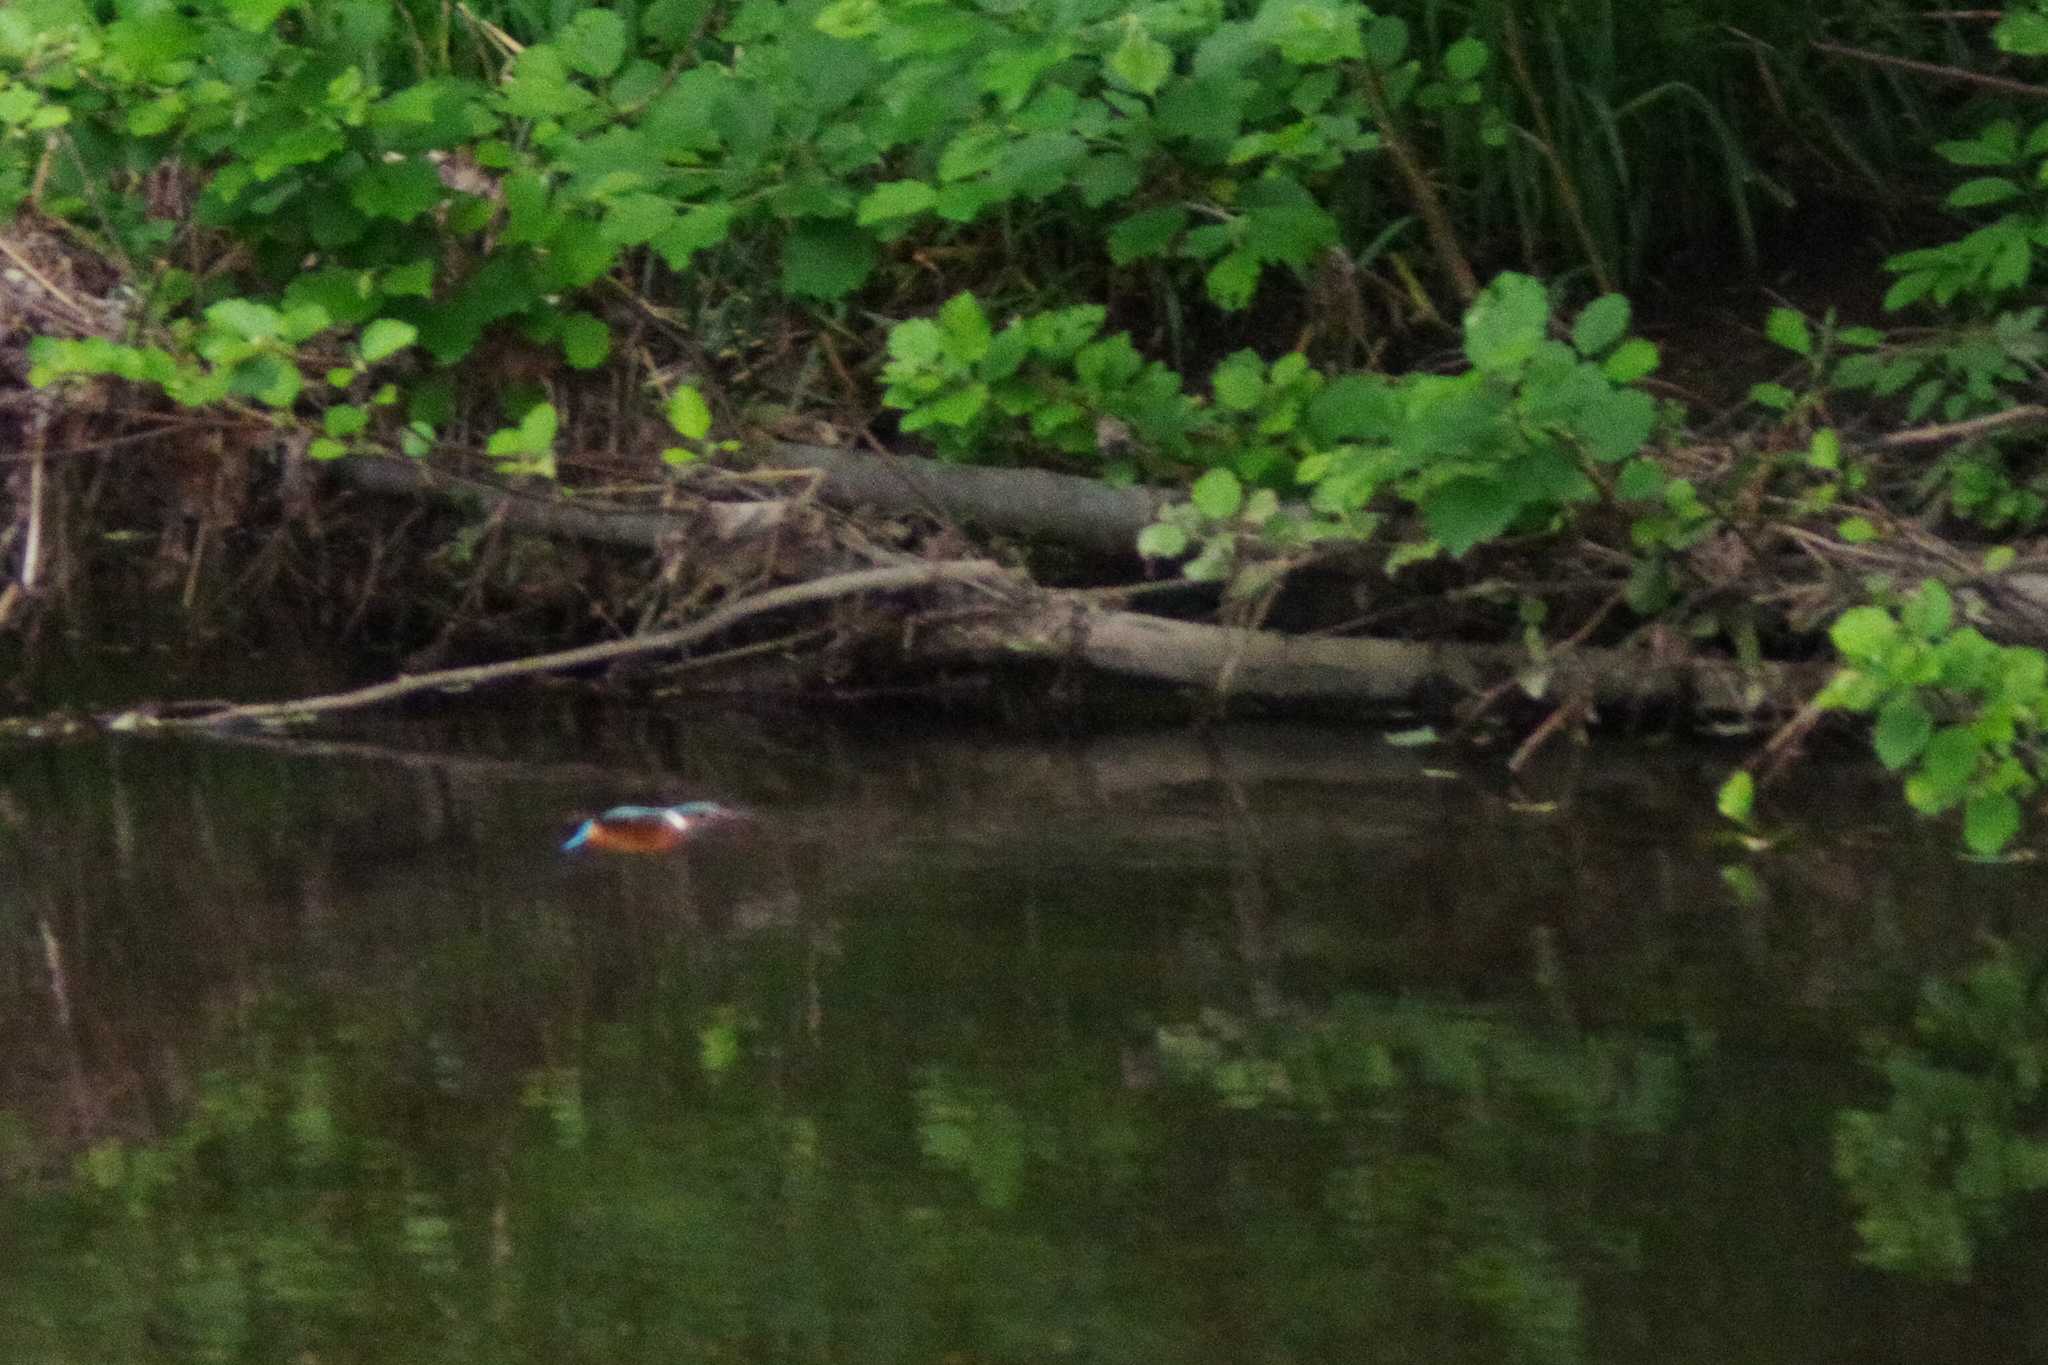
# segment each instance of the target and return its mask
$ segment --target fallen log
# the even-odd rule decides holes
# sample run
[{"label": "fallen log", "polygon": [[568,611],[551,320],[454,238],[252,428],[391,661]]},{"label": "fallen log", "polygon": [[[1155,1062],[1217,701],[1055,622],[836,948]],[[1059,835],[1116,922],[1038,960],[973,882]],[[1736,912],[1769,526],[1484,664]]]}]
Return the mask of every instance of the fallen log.
[{"label": "fallen log", "polygon": [[[916,653],[930,659],[1058,659],[1075,661],[1110,675],[1222,695],[1281,702],[1337,701],[1379,706],[1458,699],[1510,681],[1533,697],[1624,707],[1683,705],[1713,716],[1791,712],[1826,681],[1826,666],[1764,663],[1753,667],[1706,655],[1653,659],[1647,651],[1572,646],[1537,661],[1521,645],[1284,635],[1105,609],[1086,597],[1044,591],[984,560],[841,573],[742,599],[682,628],[497,664],[406,677],[341,696],[155,721],[200,727],[305,716],[637,656],[674,655],[756,613],[844,595],[963,578],[1006,578],[1002,601],[968,614],[953,613],[912,632]],[[834,501],[969,520],[1016,533],[1045,534],[1102,551],[1127,549],[1165,495],[1042,471],[977,469],[910,457],[882,457],[780,443],[764,459],[764,467],[815,470],[820,494]],[[337,468],[340,478],[369,491],[471,500],[518,530],[656,550],[693,528],[742,537],[779,526],[791,504],[785,500],[697,504],[688,512],[638,509],[565,498],[526,497],[481,480],[447,476],[402,460],[360,460]]]},{"label": "fallen log", "polygon": [[689,514],[572,498],[555,492],[531,497],[491,481],[441,472],[422,462],[386,457],[355,457],[331,465],[332,477],[349,487],[376,494],[422,498],[474,507],[484,514],[498,516],[506,529],[632,549],[659,550],[668,542],[706,524],[719,538],[734,539],[770,531],[784,521],[789,506],[781,500],[702,503]]},{"label": "fallen log", "polygon": [[1384,639],[1293,636],[1093,608],[1071,595],[1047,594],[1028,605],[946,624],[924,642],[927,650],[979,658],[1073,658],[1109,674],[1273,701],[1349,701],[1381,705],[1472,695],[1504,679],[1520,679],[1532,696],[1583,698],[1597,704],[1627,707],[1684,703],[1704,713],[1745,715],[1796,709],[1833,671],[1826,665],[1764,663],[1749,667],[1729,659],[1695,656],[1656,661],[1643,651],[1586,647],[1561,650],[1539,664],[1520,646]]},{"label": "fallen log", "polygon": [[[757,452],[755,471],[808,471],[817,474],[816,496],[839,507],[868,507],[886,514],[924,514],[943,522],[968,523],[999,534],[1046,538],[1105,556],[1132,556],[1138,535],[1170,498],[1165,490],[1113,487],[1098,480],[1042,470],[965,467],[914,456],[879,456],[779,441]],[[631,548],[660,549],[666,541],[704,526],[725,540],[759,534],[780,526],[788,513],[788,500],[702,501],[686,513],[625,505],[597,497],[524,495],[487,480],[443,473],[423,463],[388,457],[355,457],[330,466],[334,479],[366,492],[463,502],[500,516],[509,529]]]},{"label": "fallen log", "polygon": [[922,512],[948,522],[967,522],[998,533],[1049,538],[1103,555],[1133,555],[1138,534],[1172,498],[1168,491],[1135,487],[1117,488],[1095,479],[1042,470],[964,466],[908,455],[883,456],[779,441],[760,452],[759,467],[773,469],[806,469],[821,472],[820,495],[839,505],[866,506],[893,513]]}]

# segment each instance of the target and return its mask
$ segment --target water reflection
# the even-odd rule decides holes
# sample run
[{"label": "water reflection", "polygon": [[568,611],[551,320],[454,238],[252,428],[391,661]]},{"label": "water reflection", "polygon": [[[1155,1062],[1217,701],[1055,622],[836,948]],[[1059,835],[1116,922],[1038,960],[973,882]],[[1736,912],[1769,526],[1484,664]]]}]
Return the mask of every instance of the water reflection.
[{"label": "water reflection", "polygon": [[[774,720],[676,728],[540,710],[382,725],[330,744],[92,744],[8,754],[0,797],[0,1360],[440,1360],[1821,1361],[2029,1357],[2036,1311],[2022,1279],[1948,1288],[1866,1269],[1829,1167],[1836,1111],[1873,1101],[1854,1041],[1901,1012],[1919,978],[1965,965],[1972,931],[2013,932],[2040,891],[2036,872],[1958,866],[1942,830],[1873,827],[1863,779],[1838,773],[1805,795],[1809,837],[1759,867],[1767,897],[1744,908],[1721,892],[1712,832],[1694,823],[1719,772],[1706,755],[1621,747],[1567,752],[1520,791],[1357,736],[1273,726],[1041,745],[932,733],[912,743]],[[556,847],[578,817],[617,801],[732,800],[763,815],[753,828],[673,858],[562,858]]]}]

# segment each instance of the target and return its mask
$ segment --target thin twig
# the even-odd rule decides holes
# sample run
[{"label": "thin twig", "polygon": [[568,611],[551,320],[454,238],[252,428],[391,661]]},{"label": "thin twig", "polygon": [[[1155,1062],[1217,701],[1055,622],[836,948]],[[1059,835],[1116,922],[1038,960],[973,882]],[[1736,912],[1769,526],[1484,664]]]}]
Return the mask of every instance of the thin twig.
[{"label": "thin twig", "polygon": [[928,585],[940,582],[1009,578],[1010,571],[986,559],[947,561],[855,571],[761,593],[729,605],[688,626],[600,644],[494,663],[405,676],[351,691],[284,702],[234,706],[197,716],[151,717],[131,711],[103,722],[109,729],[208,729],[225,725],[290,719],[367,707],[430,691],[466,690],[516,678],[561,671],[648,654],[677,651],[760,613],[865,593]]},{"label": "thin twig", "polygon": [[1886,449],[1903,448],[1964,440],[2011,427],[2024,427],[2048,423],[2048,405],[2025,404],[1995,413],[1954,422],[1936,424],[1894,432],[1870,441],[1870,445]]},{"label": "thin twig", "polygon": [[1507,771],[1518,776],[1523,768],[1548,741],[1568,724],[1584,715],[1589,704],[1583,694],[1576,694],[1557,707],[1530,734],[1517,748],[1507,764]]},{"label": "thin twig", "polygon": [[47,423],[48,404],[38,409],[32,421],[32,438],[26,533],[18,581],[24,594],[33,594],[37,588],[41,570],[46,473],[46,462],[43,456]]},{"label": "thin twig", "polygon": [[2034,99],[2048,99],[2048,86],[1973,72],[1961,68],[1911,59],[1825,41],[1814,41],[1813,46],[1818,50],[1877,65],[1889,66],[1936,78],[1966,83],[2020,97]]}]

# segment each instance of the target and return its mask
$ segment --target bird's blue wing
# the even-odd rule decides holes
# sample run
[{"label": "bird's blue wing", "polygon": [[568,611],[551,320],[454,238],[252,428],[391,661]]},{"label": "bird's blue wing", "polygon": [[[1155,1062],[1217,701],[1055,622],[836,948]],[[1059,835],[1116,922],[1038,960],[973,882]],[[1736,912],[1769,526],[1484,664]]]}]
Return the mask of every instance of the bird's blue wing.
[{"label": "bird's blue wing", "polygon": [[666,814],[666,808],[653,807],[641,805],[619,805],[606,810],[598,817],[598,821],[603,822],[615,821],[622,822],[656,820],[663,818]]}]

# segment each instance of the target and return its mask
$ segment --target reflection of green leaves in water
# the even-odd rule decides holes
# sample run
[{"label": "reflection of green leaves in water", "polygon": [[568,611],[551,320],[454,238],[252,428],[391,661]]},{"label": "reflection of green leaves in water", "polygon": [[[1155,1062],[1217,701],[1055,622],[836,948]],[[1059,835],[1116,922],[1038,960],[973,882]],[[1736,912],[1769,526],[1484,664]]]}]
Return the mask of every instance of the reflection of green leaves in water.
[{"label": "reflection of green leaves in water", "polygon": [[717,1078],[729,1072],[739,1059],[741,1044],[738,1011],[728,1006],[714,1011],[712,1018],[699,1029],[699,1059],[702,1070],[708,1077]]},{"label": "reflection of green leaves in water", "polygon": [[[156,1141],[108,1143],[82,1158],[82,1179],[37,1208],[0,1198],[0,1240],[30,1252],[0,1274],[0,1294],[38,1307],[31,1323],[0,1316],[0,1360],[405,1360],[610,1365],[626,1359],[1082,1359],[1107,1362],[1352,1359],[1573,1363],[1585,1354],[1580,1276],[1612,1260],[1613,1230],[1591,1217],[1606,1138],[1660,1130],[1672,1102],[1669,1058],[1618,1044],[1536,1037],[1506,1018],[1351,999],[1324,1015],[1245,1023],[1217,1010],[1160,1036],[1163,1087],[1153,1071],[1082,1047],[912,1050],[883,1070],[857,1029],[824,1046],[834,1065],[810,1068],[768,1022],[785,1014],[721,982],[631,1025],[557,1037],[548,1064],[490,1068],[480,1042],[425,1016],[377,1008],[325,1046],[265,1036],[213,1060],[180,1127]],[[468,1059],[451,1090],[436,1046]]]},{"label": "reflection of green leaves in water", "polygon": [[1601,1255],[1602,1231],[1569,1208],[1594,1178],[1584,1138],[1662,1132],[1676,1107],[1676,1073],[1671,1057],[1595,1040],[1543,1040],[1504,1022],[1435,1006],[1375,1003],[1354,995],[1312,1024],[1250,1026],[1213,1010],[1197,1024],[1161,1030],[1160,1047],[1172,1075],[1210,1088],[1231,1109],[1268,1110],[1283,1124],[1314,1117],[1340,1137],[1349,1156],[1325,1185],[1324,1208],[1343,1222],[1388,1294],[1412,1304],[1435,1301],[1452,1321],[1465,1319],[1499,1344],[1503,1358],[1535,1362],[1577,1362],[1584,1350],[1583,1302],[1573,1263]]},{"label": "reflection of green leaves in water", "polygon": [[933,1068],[917,1093],[922,1151],[937,1164],[964,1174],[973,1182],[980,1202],[989,1209],[1013,1208],[1020,1193],[1027,1154],[1027,1137],[1024,1122],[1013,1108],[985,1088],[964,1085],[942,1069]]},{"label": "reflection of green leaves in water", "polygon": [[1957,980],[1928,982],[1914,1026],[1920,1042],[1887,1041],[1875,1048],[1875,1060],[1890,1086],[1891,1101],[1884,1111],[1846,1111],[1837,1119],[1836,1172],[1862,1211],[1857,1223],[1866,1260],[1887,1269],[1928,1277],[1969,1278],[1980,1240],[2006,1231],[2016,1201],[2048,1187],[2048,1141],[2041,1140],[2044,1064],[2048,1064],[2048,1012],[2039,989],[2040,973],[2003,947]]},{"label": "reflection of green leaves in water", "polygon": [[582,1147],[587,1133],[588,1118],[583,1105],[580,1073],[570,1068],[546,1068],[528,1076],[522,1099],[527,1107],[544,1113],[548,1118],[556,1141],[560,1146],[571,1149]]}]

